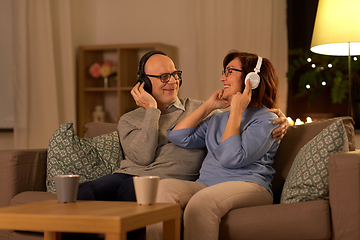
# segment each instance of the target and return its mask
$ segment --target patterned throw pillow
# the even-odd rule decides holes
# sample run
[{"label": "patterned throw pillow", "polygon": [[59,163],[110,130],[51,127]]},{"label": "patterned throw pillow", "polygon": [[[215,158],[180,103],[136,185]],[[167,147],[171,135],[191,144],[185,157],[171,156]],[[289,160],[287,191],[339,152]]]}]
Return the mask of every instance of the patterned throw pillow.
[{"label": "patterned throw pillow", "polygon": [[65,174],[76,174],[80,175],[79,183],[92,180],[112,173],[119,168],[123,156],[119,140],[118,133],[115,131],[111,133],[91,138],[79,138],[76,134],[73,127],[73,122],[69,122],[61,125],[55,132],[49,141],[47,161],[47,176],[46,182],[47,192],[55,193],[55,182],[52,180],[54,176]]},{"label": "patterned throw pillow", "polygon": [[281,203],[288,203],[304,201],[309,201],[321,199],[329,200],[328,181],[328,158],[332,155],[336,153],[349,151],[348,145],[348,141],[345,128],[342,121],[338,120],[324,129],[316,136],[301,148],[299,152],[295,158],[285,182],[281,197]]}]

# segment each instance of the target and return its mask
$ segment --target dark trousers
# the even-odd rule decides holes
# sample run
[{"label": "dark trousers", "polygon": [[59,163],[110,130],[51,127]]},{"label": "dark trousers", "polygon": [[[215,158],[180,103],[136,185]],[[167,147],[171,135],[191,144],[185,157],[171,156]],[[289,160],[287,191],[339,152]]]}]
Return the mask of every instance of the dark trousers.
[{"label": "dark trousers", "polygon": [[[116,173],[104,176],[95,180],[87,182],[81,183],[79,186],[77,198],[79,200],[87,200],[110,201],[136,201],[136,198],[133,181],[133,175],[131,175],[120,173]],[[95,239],[93,235],[78,233],[62,233],[62,240],[74,240]],[[145,228],[134,231],[127,233],[127,239],[131,240],[134,239],[145,239],[146,230]]]},{"label": "dark trousers", "polygon": [[79,185],[77,200],[87,200],[110,201],[136,201],[136,198],[133,181],[133,175],[126,174],[120,173],[116,173],[104,176],[95,180],[83,183]]}]

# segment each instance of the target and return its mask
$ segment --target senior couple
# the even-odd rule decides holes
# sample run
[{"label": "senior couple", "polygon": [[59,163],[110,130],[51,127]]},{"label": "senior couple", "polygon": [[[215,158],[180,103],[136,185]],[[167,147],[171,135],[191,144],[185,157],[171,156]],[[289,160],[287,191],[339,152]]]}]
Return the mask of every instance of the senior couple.
[{"label": "senior couple", "polygon": [[[223,72],[220,80],[225,87],[214,92],[206,102],[188,99],[178,99],[178,92],[182,81],[181,72],[175,67],[174,63],[164,52],[152,51],[143,56],[139,63],[138,81],[130,92],[139,108],[122,116],[118,124],[120,140],[125,156],[118,171],[113,174],[88,182],[82,183],[79,187],[78,200],[136,201],[132,177],[136,175],[156,175],[161,177],[157,200],[159,202],[179,202],[184,211],[183,220],[183,239],[217,239],[221,218],[231,209],[272,203],[271,181],[274,170],[271,166],[280,141],[286,133],[288,125],[285,115],[276,107],[278,78],[270,60],[249,53],[233,51],[229,52],[223,60]],[[161,228],[154,225],[148,229],[148,236],[152,238],[161,238]],[[258,74],[260,81],[250,81],[253,77],[247,73]],[[229,111],[218,111],[229,107]]]}]

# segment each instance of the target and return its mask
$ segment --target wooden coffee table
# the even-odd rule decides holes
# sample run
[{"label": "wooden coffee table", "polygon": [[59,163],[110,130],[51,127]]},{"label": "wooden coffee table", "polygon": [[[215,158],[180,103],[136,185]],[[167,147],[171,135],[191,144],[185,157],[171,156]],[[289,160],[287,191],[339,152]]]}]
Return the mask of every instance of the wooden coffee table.
[{"label": "wooden coffee table", "polygon": [[159,222],[164,222],[164,239],[180,240],[180,227],[181,209],[179,204],[162,203],[146,206],[141,206],[134,202],[83,201],[78,201],[75,203],[58,203],[57,200],[45,201],[0,208],[0,229],[31,231],[44,231],[44,240],[60,240],[61,232],[96,233],[105,233],[105,240],[126,239],[127,232],[145,227],[147,225]]}]

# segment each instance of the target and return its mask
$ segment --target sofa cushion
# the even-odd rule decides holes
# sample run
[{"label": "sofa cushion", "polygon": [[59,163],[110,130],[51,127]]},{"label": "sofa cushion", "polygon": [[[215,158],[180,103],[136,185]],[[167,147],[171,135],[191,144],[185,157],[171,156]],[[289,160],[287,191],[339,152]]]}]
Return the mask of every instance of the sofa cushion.
[{"label": "sofa cushion", "polygon": [[117,131],[117,124],[115,123],[96,122],[95,122],[92,122],[85,124],[85,128],[86,126],[87,130],[84,135],[84,138],[90,138]]},{"label": "sofa cushion", "polygon": [[57,195],[53,193],[48,192],[36,191],[24,191],[26,192],[22,192],[13,197],[10,202],[10,206],[15,205],[25,204],[30,203],[48,200],[57,200]]},{"label": "sofa cushion", "polygon": [[227,213],[222,219],[220,226],[219,240],[226,240],[230,239],[234,240],[251,239],[282,240],[297,239],[314,239],[322,240],[331,238],[331,227],[329,202],[324,200],[317,201],[301,202],[296,203],[267,205],[234,209]]},{"label": "sofa cushion", "polygon": [[87,181],[93,180],[112,173],[119,168],[120,162],[123,158],[117,131],[91,138],[80,138],[77,136],[73,127],[73,122],[69,122],[61,125],[55,132],[49,142],[48,153],[46,182],[47,192],[55,193],[55,184],[52,178],[57,175],[68,174],[76,174],[80,175],[80,183]]},{"label": "sofa cushion", "polygon": [[328,173],[328,158],[335,153],[349,151],[348,139],[344,125],[342,121],[338,120],[324,129],[316,136],[301,148],[299,152],[295,158],[285,182],[281,197],[281,203],[287,203],[322,199],[326,200],[329,198]]}]

